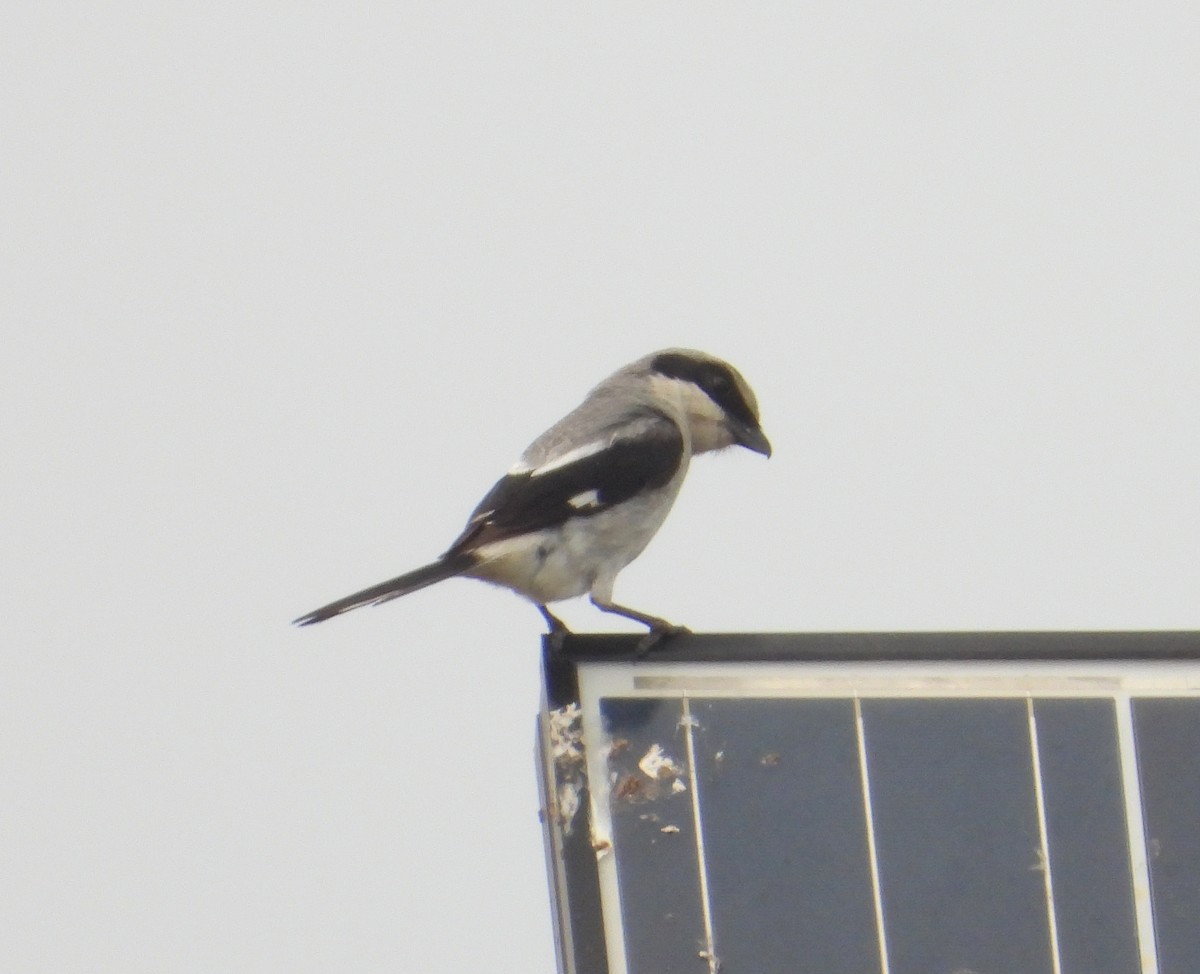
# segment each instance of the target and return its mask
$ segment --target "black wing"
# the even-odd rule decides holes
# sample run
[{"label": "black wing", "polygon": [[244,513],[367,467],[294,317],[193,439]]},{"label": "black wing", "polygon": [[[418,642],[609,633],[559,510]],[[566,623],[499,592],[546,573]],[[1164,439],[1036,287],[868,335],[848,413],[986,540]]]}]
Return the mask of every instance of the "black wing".
[{"label": "black wing", "polygon": [[448,550],[447,555],[472,551],[483,544],[559,525],[571,518],[594,516],[642,492],[665,486],[678,471],[684,448],[683,435],[676,424],[663,413],[649,412],[637,422],[624,424],[619,431],[599,434],[597,440],[610,439],[602,448],[561,466],[548,465],[551,469],[510,474],[498,481],[477,507],[463,533]]}]

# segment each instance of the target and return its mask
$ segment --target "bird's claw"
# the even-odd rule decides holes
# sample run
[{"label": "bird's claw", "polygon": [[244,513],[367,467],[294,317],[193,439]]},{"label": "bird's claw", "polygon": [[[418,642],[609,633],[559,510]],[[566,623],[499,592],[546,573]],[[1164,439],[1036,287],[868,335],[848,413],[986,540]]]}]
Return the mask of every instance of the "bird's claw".
[{"label": "bird's claw", "polygon": [[664,626],[652,627],[635,646],[635,656],[644,657],[655,647],[665,641],[679,635],[691,634],[687,626],[668,624]]},{"label": "bird's claw", "polygon": [[564,626],[550,629],[546,635],[547,642],[552,653],[558,654],[562,651],[566,636],[571,632]]}]

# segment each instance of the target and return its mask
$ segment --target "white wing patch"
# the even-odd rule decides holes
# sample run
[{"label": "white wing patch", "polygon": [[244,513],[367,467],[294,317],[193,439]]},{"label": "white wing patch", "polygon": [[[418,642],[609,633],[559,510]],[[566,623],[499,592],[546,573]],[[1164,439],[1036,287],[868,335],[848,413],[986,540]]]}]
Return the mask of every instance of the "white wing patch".
[{"label": "white wing patch", "polygon": [[528,471],[534,478],[569,465],[577,461],[598,453],[608,448],[611,441],[607,440],[595,441],[573,449],[531,470],[527,465],[517,464],[524,467],[521,472]]},{"label": "white wing patch", "polygon": [[575,509],[585,509],[600,506],[599,494],[598,490],[593,489],[581,493],[572,497],[568,500],[568,504]]}]

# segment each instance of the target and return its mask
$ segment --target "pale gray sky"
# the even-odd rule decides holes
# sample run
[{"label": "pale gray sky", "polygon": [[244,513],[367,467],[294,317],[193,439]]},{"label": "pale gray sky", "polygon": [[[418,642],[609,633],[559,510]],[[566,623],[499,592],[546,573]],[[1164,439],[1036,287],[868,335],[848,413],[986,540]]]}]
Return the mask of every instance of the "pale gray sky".
[{"label": "pale gray sky", "polygon": [[[611,5],[9,3],[0,17],[0,226],[2,525],[0,969],[56,972],[553,971],[532,753],[540,616],[509,593],[459,581],[304,631],[287,626],[299,612],[419,564],[444,548],[479,496],[533,437],[614,368],[657,347],[684,343],[728,357],[757,388],[776,455],[767,463],[742,451],[700,461],[663,533],[617,585],[623,601],[703,630],[1200,627],[1200,25],[1193,3],[823,3]],[[582,629],[614,625],[580,605],[563,613]]]}]

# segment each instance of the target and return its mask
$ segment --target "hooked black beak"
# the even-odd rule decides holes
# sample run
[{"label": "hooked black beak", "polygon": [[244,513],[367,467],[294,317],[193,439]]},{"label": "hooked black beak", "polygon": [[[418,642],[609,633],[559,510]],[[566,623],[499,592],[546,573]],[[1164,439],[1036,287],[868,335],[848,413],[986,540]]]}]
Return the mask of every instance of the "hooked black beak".
[{"label": "hooked black beak", "polygon": [[731,426],[736,442],[741,446],[769,458],[772,454],[772,446],[760,427],[741,422],[732,422]]}]

